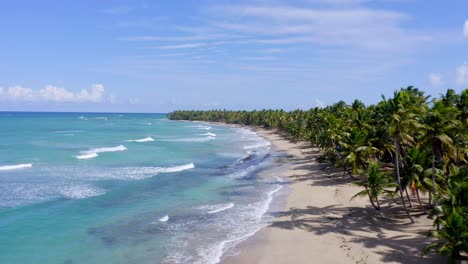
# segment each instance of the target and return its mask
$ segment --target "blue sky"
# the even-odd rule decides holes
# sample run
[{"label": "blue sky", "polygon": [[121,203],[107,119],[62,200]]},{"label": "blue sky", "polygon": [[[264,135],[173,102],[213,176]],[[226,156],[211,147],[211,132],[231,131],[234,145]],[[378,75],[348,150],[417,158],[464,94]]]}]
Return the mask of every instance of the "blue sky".
[{"label": "blue sky", "polygon": [[294,109],[326,105],[342,100],[350,102],[357,97],[368,104],[376,102],[400,87],[413,85],[434,96],[444,93],[449,87],[460,91],[468,85],[468,0],[298,0],[294,1],[270,0],[124,1],[41,1],[0,1],[0,110],[165,112],[177,109],[202,109],[221,108],[234,109],[277,108]]}]

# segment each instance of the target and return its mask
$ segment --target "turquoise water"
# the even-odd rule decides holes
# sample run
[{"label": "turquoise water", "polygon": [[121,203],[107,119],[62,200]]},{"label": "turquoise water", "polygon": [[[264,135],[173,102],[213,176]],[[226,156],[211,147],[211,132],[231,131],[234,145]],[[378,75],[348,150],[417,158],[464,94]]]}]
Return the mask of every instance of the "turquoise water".
[{"label": "turquoise water", "polygon": [[269,221],[268,207],[282,186],[279,178],[259,177],[258,173],[268,167],[274,166],[281,155],[270,150],[269,143],[249,130],[200,123],[169,121],[161,114],[20,113],[2,112],[0,116],[0,263],[217,263],[222,255],[235,253],[235,245],[255,232]]}]

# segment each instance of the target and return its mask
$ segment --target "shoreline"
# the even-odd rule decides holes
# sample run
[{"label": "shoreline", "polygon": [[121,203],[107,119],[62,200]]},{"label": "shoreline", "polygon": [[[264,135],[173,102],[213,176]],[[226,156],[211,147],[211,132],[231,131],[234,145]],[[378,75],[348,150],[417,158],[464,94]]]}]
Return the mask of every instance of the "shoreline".
[{"label": "shoreline", "polygon": [[270,142],[273,148],[290,156],[290,167],[279,176],[288,180],[287,185],[290,190],[282,210],[275,213],[274,221],[237,245],[239,254],[235,256],[222,256],[221,264],[260,263],[392,263],[442,263],[444,258],[433,255],[422,257],[420,253],[423,247],[432,241],[426,235],[432,226],[432,221],[424,216],[415,218],[416,224],[409,224],[405,217],[400,217],[401,213],[390,206],[395,203],[391,200],[387,214],[392,218],[380,218],[366,198],[359,197],[349,200],[353,195],[361,191],[360,187],[352,185],[352,179],[337,169],[323,169],[324,165],[314,161],[320,154],[320,150],[311,146],[305,142],[291,142],[277,134],[275,130],[214,122],[204,122],[212,124],[246,128],[253,131]]}]

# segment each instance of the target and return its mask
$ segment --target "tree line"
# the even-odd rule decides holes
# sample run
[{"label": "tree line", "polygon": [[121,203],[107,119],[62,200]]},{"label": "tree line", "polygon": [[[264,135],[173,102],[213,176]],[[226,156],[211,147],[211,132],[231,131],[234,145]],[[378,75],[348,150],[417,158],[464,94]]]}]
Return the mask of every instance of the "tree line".
[{"label": "tree line", "polygon": [[[379,103],[367,106],[357,99],[350,104],[341,101],[323,108],[316,107],[308,110],[287,111],[282,110],[238,111],[217,110],[205,111],[175,111],[167,115],[171,120],[190,120],[222,122],[275,129],[293,140],[304,140],[320,148],[323,154],[317,159],[321,162],[329,162],[342,169],[364,189],[355,196],[366,196],[377,212],[383,211],[379,200],[386,195],[399,200],[399,204],[411,222],[414,222],[412,213],[420,211],[431,215],[434,220],[434,229],[430,234],[438,238],[437,242],[425,247],[424,252],[436,251],[442,255],[449,255],[451,261],[460,260],[462,253],[468,253],[468,88],[458,94],[455,90],[449,89],[437,98],[432,98],[419,89],[412,86],[395,91],[392,98],[383,97]],[[408,190],[415,194],[415,202],[411,200]],[[423,193],[428,195],[428,199],[422,199]]]}]

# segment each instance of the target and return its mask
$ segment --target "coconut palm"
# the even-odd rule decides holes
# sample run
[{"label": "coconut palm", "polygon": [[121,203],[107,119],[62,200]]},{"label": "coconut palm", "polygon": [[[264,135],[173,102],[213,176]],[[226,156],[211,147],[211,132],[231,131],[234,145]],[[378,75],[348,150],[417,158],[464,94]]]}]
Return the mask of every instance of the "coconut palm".
[{"label": "coconut palm", "polygon": [[411,102],[411,98],[409,93],[402,90],[399,91],[395,92],[393,99],[388,100],[387,109],[387,117],[389,122],[388,127],[388,133],[394,144],[394,157],[397,181],[398,185],[398,190],[400,193],[402,204],[407,215],[411,222],[414,222],[406,206],[406,203],[403,194],[403,187],[400,174],[400,154],[404,144],[411,146],[415,143],[414,138],[414,131],[418,130],[421,126],[413,109],[408,102]]},{"label": "coconut palm", "polygon": [[459,121],[455,119],[459,112],[455,107],[447,106],[444,104],[443,100],[434,100],[432,107],[424,119],[425,127],[425,136],[421,139],[431,146],[432,156],[432,183],[433,187],[432,192],[434,195],[437,193],[435,177],[436,161],[440,163],[444,155],[446,160],[454,156],[454,147],[452,138],[448,134],[448,132],[461,125]]},{"label": "coconut palm", "polygon": [[358,193],[351,198],[352,199],[358,196],[368,196],[369,200],[374,208],[378,211],[382,210],[380,204],[378,197],[383,194],[393,195],[393,191],[388,190],[385,188],[390,188],[396,186],[385,173],[381,171],[378,162],[374,162],[370,164],[366,175],[362,181],[354,183],[359,186],[364,187],[364,190]]}]

